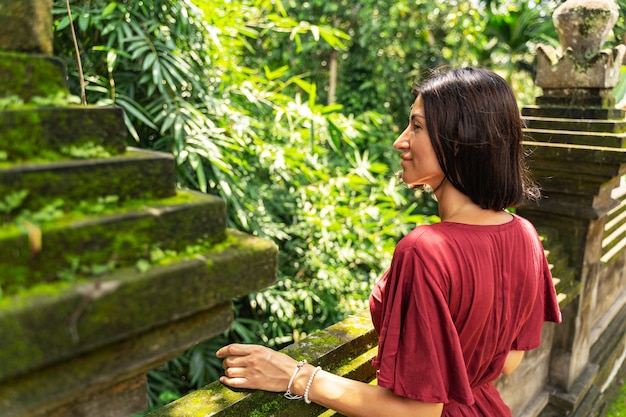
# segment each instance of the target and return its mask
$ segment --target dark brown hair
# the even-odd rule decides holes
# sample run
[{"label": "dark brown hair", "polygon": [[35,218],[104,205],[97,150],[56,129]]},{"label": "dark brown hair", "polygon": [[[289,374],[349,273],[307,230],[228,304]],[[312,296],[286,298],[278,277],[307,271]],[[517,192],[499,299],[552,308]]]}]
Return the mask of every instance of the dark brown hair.
[{"label": "dark brown hair", "polygon": [[492,71],[476,68],[462,68],[437,73],[412,89],[413,94],[422,98],[428,132],[440,165],[446,177],[454,187],[468,196],[473,202],[486,209],[499,210],[520,205],[526,199],[537,199],[540,191],[531,181],[527,173],[522,146],[523,124],[514,94],[507,82]]}]

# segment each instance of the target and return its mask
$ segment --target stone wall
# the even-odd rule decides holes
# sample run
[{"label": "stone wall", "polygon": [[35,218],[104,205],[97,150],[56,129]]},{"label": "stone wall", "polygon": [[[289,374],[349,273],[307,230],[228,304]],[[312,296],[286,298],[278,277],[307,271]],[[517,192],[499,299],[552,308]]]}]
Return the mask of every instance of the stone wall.
[{"label": "stone wall", "polygon": [[276,278],[277,249],[274,243],[228,229],[225,202],[214,196],[175,188],[175,161],[171,154],[128,147],[123,109],[115,107],[75,106],[69,104],[65,68],[51,55],[51,0],[2,0],[0,8],[0,174],[0,417],[125,417],[147,408],[146,373],[201,341],[226,331],[233,319],[232,300],[272,284]]}]

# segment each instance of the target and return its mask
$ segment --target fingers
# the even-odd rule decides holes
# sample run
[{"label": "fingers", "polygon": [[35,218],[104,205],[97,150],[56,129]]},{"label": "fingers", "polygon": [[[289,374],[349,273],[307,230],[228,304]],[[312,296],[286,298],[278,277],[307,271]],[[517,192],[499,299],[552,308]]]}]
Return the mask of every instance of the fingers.
[{"label": "fingers", "polygon": [[226,367],[224,368],[225,372],[225,377],[230,379],[237,378],[245,378],[245,368],[231,367]]},{"label": "fingers", "polygon": [[297,364],[295,360],[288,356],[266,347],[257,345],[231,344],[221,348],[216,352],[216,356],[223,359],[222,364],[226,374],[219,380],[224,384],[236,388],[262,389],[268,391],[284,391]]},{"label": "fingers", "polygon": [[236,378],[232,378],[224,376],[222,376],[219,380],[222,384],[235,388],[248,388],[248,380],[245,378],[238,377]]},{"label": "fingers", "polygon": [[217,350],[216,355],[217,358],[223,358],[231,355],[230,351],[232,346],[233,345],[227,345]]},{"label": "fingers", "polygon": [[220,348],[216,353],[217,358],[223,358],[229,356],[242,356],[251,354],[256,349],[261,347],[255,345],[235,344],[231,344]]},{"label": "fingers", "polygon": [[228,356],[222,361],[222,365],[223,369],[226,369],[235,367],[239,367],[243,368],[248,366],[248,362],[247,362],[246,358],[239,356]]}]

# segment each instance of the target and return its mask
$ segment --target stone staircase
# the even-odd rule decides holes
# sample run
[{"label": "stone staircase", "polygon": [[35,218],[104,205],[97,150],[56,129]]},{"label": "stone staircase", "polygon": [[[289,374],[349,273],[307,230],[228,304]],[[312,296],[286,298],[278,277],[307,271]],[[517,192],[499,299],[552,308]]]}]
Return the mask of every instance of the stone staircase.
[{"label": "stone staircase", "polygon": [[575,296],[580,292],[580,281],[576,275],[576,271],[571,265],[571,261],[559,236],[558,230],[544,227],[538,230],[548,262],[557,294],[557,298],[561,307],[572,301]]},{"label": "stone staircase", "polygon": [[0,88],[0,102],[17,103],[0,107],[0,356],[0,417],[75,416],[124,417],[145,409],[147,400],[145,374],[198,342],[225,331],[232,321],[232,299],[261,289],[275,282],[278,250],[273,243],[226,228],[225,202],[214,196],[175,188],[175,159],[169,154],[128,147],[123,111],[119,108],[37,104],[57,101],[66,89],[63,67],[51,57],[0,52],[0,76],[5,87]]}]

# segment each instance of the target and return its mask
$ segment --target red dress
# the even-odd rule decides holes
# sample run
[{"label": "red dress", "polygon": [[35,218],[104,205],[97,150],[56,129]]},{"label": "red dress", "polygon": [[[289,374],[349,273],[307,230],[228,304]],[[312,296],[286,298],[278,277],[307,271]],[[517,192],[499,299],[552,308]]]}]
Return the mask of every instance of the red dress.
[{"label": "red dress", "polygon": [[445,222],[418,227],[401,240],[397,246],[389,269],[375,286],[370,297],[370,306],[373,323],[379,335],[379,353],[373,364],[378,370],[378,385],[389,388],[397,395],[425,402],[444,403],[443,416],[450,417],[472,416],[489,417],[511,416],[510,409],[506,406],[492,383],[500,374],[509,350],[530,350],[539,346],[542,326],[545,321],[560,322],[561,317],[551,276],[541,243],[532,224],[515,214],[513,220],[506,224],[484,226]]}]

